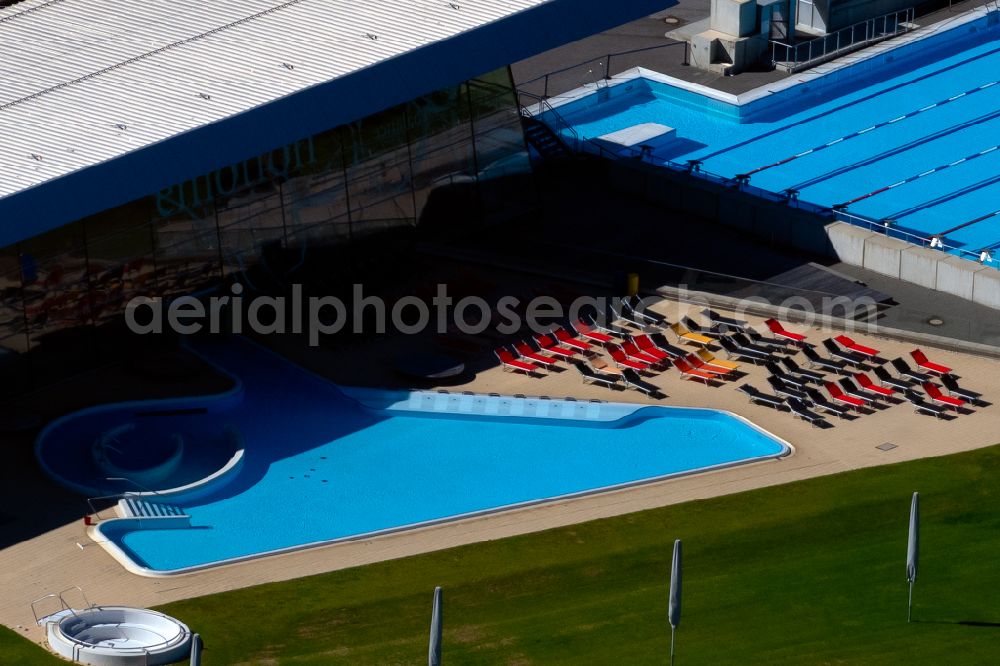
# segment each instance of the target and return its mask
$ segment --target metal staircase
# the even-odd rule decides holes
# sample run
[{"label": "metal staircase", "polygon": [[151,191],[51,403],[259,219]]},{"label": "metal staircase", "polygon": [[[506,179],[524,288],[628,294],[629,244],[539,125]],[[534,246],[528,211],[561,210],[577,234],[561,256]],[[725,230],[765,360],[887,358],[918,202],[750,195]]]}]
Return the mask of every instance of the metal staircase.
[{"label": "metal staircase", "polygon": [[530,146],[545,160],[569,159],[573,154],[561,137],[546,124],[531,116],[522,114],[521,119],[525,138]]}]

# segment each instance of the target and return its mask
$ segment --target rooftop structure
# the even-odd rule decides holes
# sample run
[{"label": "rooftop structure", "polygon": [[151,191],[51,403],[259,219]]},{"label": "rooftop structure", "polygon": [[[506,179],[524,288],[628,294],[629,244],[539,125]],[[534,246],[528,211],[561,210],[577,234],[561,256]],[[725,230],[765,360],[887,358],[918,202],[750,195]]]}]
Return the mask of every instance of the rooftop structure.
[{"label": "rooftop structure", "polygon": [[5,138],[0,151],[0,247],[183,181],[350,121],[662,7],[648,0],[611,6],[591,0],[422,0],[357,3],[344,0],[221,0],[210,5],[194,0],[109,0],[98,4],[76,0],[28,0],[0,11],[0,132]]}]

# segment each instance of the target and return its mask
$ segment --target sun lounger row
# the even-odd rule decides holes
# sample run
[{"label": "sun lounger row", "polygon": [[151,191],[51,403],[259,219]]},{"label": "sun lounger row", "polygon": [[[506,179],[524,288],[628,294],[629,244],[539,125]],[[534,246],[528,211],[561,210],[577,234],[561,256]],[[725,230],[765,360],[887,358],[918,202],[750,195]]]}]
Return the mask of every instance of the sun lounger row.
[{"label": "sun lounger row", "polygon": [[805,335],[787,330],[781,322],[772,318],[764,322],[774,337],[766,337],[758,332],[746,321],[725,317],[710,309],[705,309],[700,312],[710,323],[706,327],[687,315],[680,322],[670,323],[662,315],[645,309],[640,299],[625,298],[610,306],[611,319],[625,321],[643,330],[653,327],[668,327],[674,334],[679,342],[687,342],[707,348],[729,336],[746,338],[739,343],[744,346],[748,344],[763,353],[786,352],[793,346],[807,346]]},{"label": "sun lounger row", "polygon": [[522,340],[507,346],[494,349],[495,354],[505,371],[522,371],[528,374],[541,374],[545,368],[556,365],[560,359],[569,359],[580,353],[590,353],[593,349],[594,343],[575,336],[560,325],[550,333],[533,335],[530,340]]},{"label": "sun lounger row", "polygon": [[665,397],[658,387],[645,380],[634,370],[630,368],[623,369],[616,373],[601,370],[584,361],[573,363],[582,376],[584,383],[599,384],[612,388],[620,384],[632,388],[652,397],[659,398]]},{"label": "sun lounger row", "polygon": [[[572,361],[587,382],[635,389],[652,396],[661,395],[658,389],[639,374],[676,368],[682,378],[710,383],[735,376],[740,365],[733,359],[763,365],[771,375],[766,380],[775,395],[764,394],[747,383],[738,388],[754,402],[787,409],[816,425],[824,418],[811,409],[843,417],[850,411],[906,400],[919,412],[943,417],[947,409],[959,410],[965,404],[984,404],[981,394],[961,387],[949,367],[933,362],[918,348],[909,353],[920,370],[913,370],[901,356],[886,363],[878,349],[859,343],[847,335],[838,335],[821,341],[828,357],[821,356],[817,349],[804,342],[807,336],[789,331],[776,319],[765,320],[773,339],[760,335],[747,322],[722,316],[708,308],[700,312],[711,324],[704,327],[689,317],[671,325],[662,315],[646,311],[639,300],[622,299],[620,306],[611,306],[615,316],[643,328],[643,333],[623,335],[599,325],[593,317],[582,317],[570,323],[571,330],[564,327],[494,350],[504,369],[538,375],[561,360]],[[694,352],[671,344],[662,332],[654,330],[661,325],[669,328],[680,342],[688,342],[702,347]],[[788,351],[803,352],[808,369],[799,365]],[[729,358],[717,358],[710,350],[717,343]],[[601,349],[611,357],[614,367],[596,354]],[[834,373],[840,376],[831,380],[824,373]],[[940,381],[942,387],[931,381],[932,377]],[[870,369],[875,379],[864,373]],[[825,388],[825,396],[816,387]]]},{"label": "sun lounger row", "polygon": [[650,310],[646,309],[641,299],[625,297],[612,303],[609,308],[614,320],[622,320],[640,328],[645,328],[651,326],[665,326],[669,323],[664,316]]},{"label": "sun lounger row", "polygon": [[771,395],[763,393],[750,384],[743,384],[736,389],[747,396],[752,403],[766,405],[776,409],[787,408],[793,416],[807,421],[814,426],[819,426],[828,423],[824,417],[813,411],[810,407],[824,408],[838,415],[843,415],[842,410],[825,402],[822,398],[818,397],[819,402],[808,401],[802,398],[788,395]]}]

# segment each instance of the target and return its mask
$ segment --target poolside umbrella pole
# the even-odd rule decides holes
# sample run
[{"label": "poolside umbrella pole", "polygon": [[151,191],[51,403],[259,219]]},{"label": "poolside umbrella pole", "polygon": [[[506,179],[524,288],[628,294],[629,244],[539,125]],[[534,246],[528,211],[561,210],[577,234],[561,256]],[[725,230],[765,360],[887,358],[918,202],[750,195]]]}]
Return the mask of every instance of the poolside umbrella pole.
[{"label": "poolside umbrella pole", "polygon": [[681,540],[677,539],[674,543],[669,594],[668,617],[671,628],[670,663],[673,666],[675,650],[675,632],[680,623],[681,611],[681,550],[682,552]]},{"label": "poolside umbrella pole", "polygon": [[428,661],[429,666],[440,666],[441,662],[442,615],[442,588],[439,586],[434,589],[432,616],[431,623],[429,644]]},{"label": "poolside umbrella pole", "polygon": [[202,641],[199,634],[195,633],[192,637],[191,641],[190,666],[201,666]]},{"label": "poolside umbrella pole", "polygon": [[907,622],[911,622],[912,604],[912,598],[913,586],[917,576],[919,553],[919,492],[914,492],[912,496],[910,513],[907,551],[906,572],[907,580],[909,584],[908,607]]}]

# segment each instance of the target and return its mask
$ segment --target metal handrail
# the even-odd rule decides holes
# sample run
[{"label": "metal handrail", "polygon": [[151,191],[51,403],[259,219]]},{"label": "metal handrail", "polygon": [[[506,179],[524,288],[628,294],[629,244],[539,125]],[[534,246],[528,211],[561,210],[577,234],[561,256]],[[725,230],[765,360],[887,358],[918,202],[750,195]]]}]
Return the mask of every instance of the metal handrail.
[{"label": "metal handrail", "polygon": [[[775,40],[771,41],[771,63],[791,63],[790,72],[806,68],[824,59],[908,32],[913,29],[914,7],[905,9],[871,18],[851,25],[836,31],[807,41],[791,44]],[[859,29],[863,30],[860,38],[857,37]],[[779,50],[783,56],[779,58]]]},{"label": "metal handrail", "polygon": [[[546,98],[524,91],[517,92],[533,99],[542,111],[541,115],[545,115],[558,121],[562,128],[566,130],[571,134],[573,142],[573,148],[578,150],[581,140],[579,134],[576,130],[555,108]],[[521,104],[521,114],[530,117],[535,117],[527,107]]]},{"label": "metal handrail", "polygon": [[86,500],[90,509],[90,513],[98,518],[98,520],[105,520],[105,518],[101,515],[100,510],[96,509],[94,502],[101,500],[107,500],[114,499],[119,500],[129,493],[125,492],[126,493],[120,493],[109,495],[92,497],[88,497]]},{"label": "metal handrail", "polygon": [[544,81],[542,97],[547,99],[549,77],[561,74],[598,60],[598,65],[604,67],[604,74],[601,78],[606,79],[610,78],[610,64],[613,57],[617,57],[682,45],[686,46],[686,42],[672,41],[672,42],[623,51],[606,53],[602,63],[600,56],[579,62],[547,73],[517,84],[519,93],[523,87],[542,81]]},{"label": "metal handrail", "polygon": [[[830,216],[834,219],[904,240],[913,244],[943,251],[979,263],[1000,268],[1000,257],[985,256],[979,251],[972,251],[945,243],[940,237],[919,235],[895,227],[892,220],[876,219],[850,213],[844,210],[800,200],[797,194],[789,191],[778,193],[752,185],[745,179],[724,176],[703,169],[700,162],[695,160],[683,165],[664,159],[657,165],[717,184],[735,188],[763,199],[786,204],[822,215]],[[624,155],[608,150],[586,137],[580,138],[574,133],[578,150],[585,150],[615,160],[626,159]],[[637,156],[642,162],[652,154],[641,153]],[[553,110],[554,116],[562,122],[567,122]]]},{"label": "metal handrail", "polygon": [[878,220],[840,210],[834,210],[836,220],[849,223],[855,226],[866,228],[870,231],[879,231],[888,236],[896,237],[916,245],[930,248],[957,255],[969,260],[988,265],[1000,267],[1000,259],[992,258],[984,261],[981,257],[981,251],[972,251],[953,245],[947,244],[939,236],[924,236],[896,228],[891,220]]},{"label": "metal handrail", "polygon": [[91,510],[91,514],[95,515],[100,520],[106,520],[95,507],[94,502],[100,500],[115,499],[119,500],[133,496],[140,496],[141,493],[148,493],[158,497],[162,496],[161,492],[146,487],[133,480],[126,477],[106,477],[106,481],[125,481],[139,488],[140,494],[133,491],[125,491],[104,496],[90,497],[86,500]]},{"label": "metal handrail", "polygon": [[[58,598],[59,595],[56,593],[49,593],[30,602],[30,606],[32,610],[36,626],[40,621],[40,619],[34,606],[39,602],[49,598]],[[60,600],[63,605],[60,609],[60,611],[65,610],[64,606],[64,602]],[[42,617],[49,617],[47,615]]]},{"label": "metal handrail", "polygon": [[50,593],[31,601],[30,606],[32,610],[36,625],[39,623],[42,618],[39,618],[34,605],[45,599],[52,598],[58,598],[60,603],[60,609],[56,613],[67,610],[75,616],[77,615],[72,607],[64,600],[63,593],[76,589],[81,595],[87,608],[92,608],[95,606],[89,600],[83,590],[79,586],[73,585],[57,593]]}]

